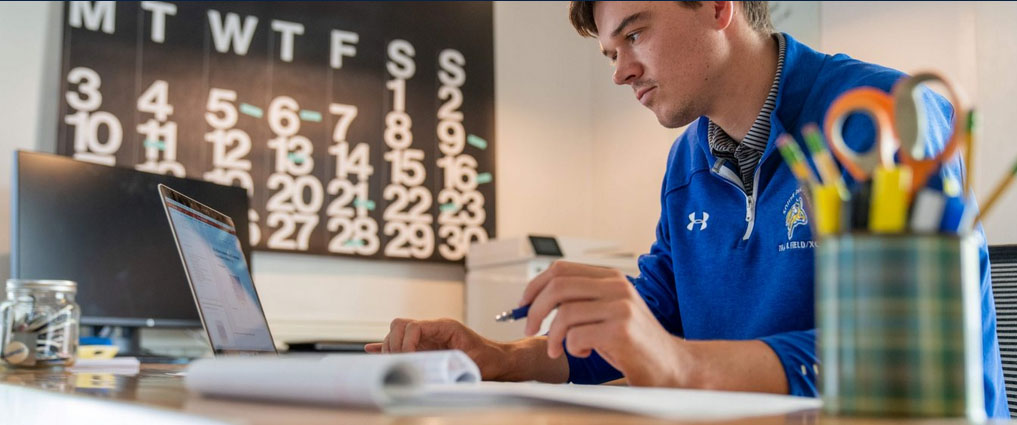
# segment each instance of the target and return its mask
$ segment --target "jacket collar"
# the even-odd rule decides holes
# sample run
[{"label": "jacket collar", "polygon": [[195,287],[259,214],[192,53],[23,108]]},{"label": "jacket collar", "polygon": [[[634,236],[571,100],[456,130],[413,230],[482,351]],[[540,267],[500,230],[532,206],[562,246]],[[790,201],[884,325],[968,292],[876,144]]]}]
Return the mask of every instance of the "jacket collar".
[{"label": "jacket collar", "polygon": [[[785,61],[780,80],[780,85],[775,107],[771,115],[771,129],[769,139],[761,161],[765,160],[769,153],[775,149],[775,139],[788,130],[797,131],[803,123],[798,122],[802,111],[802,107],[814,88],[814,83],[827,55],[818,52],[799,42],[788,34],[784,33],[785,41]],[[708,124],[709,120],[705,117],[701,117],[698,124],[697,144],[708,159],[708,163],[712,165],[716,160],[710,149],[708,139]]]}]

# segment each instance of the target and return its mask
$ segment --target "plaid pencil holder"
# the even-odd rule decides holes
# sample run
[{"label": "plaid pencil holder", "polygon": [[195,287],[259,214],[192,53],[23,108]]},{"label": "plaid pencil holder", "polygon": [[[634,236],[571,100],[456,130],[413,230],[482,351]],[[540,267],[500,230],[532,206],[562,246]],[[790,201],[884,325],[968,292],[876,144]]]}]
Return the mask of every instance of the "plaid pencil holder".
[{"label": "plaid pencil holder", "polygon": [[981,353],[978,245],[971,239],[942,235],[891,235],[847,234],[825,239],[818,245],[816,253],[816,287],[820,392],[826,413],[836,415],[930,417],[966,417],[976,421],[984,418]]}]

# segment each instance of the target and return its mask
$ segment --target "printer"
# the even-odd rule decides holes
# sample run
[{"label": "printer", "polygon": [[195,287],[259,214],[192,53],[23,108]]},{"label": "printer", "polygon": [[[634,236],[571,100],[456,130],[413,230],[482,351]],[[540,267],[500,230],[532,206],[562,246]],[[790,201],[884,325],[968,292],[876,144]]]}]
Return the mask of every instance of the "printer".
[{"label": "printer", "polygon": [[[523,338],[524,320],[512,322],[497,322],[493,319],[498,313],[515,308],[527,284],[555,261],[560,260],[617,269],[630,276],[638,275],[637,258],[634,254],[625,252],[616,243],[580,238],[529,235],[524,237],[497,239],[472,245],[466,258],[465,324],[485,337],[497,341],[509,341]],[[554,312],[543,321],[540,333],[546,333],[554,316]]]}]

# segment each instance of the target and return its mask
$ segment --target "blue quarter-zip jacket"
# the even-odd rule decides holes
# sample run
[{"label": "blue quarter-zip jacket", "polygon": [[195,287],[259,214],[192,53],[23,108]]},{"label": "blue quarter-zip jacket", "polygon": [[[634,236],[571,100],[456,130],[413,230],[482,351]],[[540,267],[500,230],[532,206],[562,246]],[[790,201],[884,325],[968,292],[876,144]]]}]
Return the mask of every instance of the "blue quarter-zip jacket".
[{"label": "blue quarter-zip jacket", "polygon": [[[808,123],[823,123],[828,107],[837,96],[854,87],[871,86],[888,92],[904,74],[895,70],[855,60],[845,55],[821,54],[785,35],[787,43],[785,61],[767,147],[755,174],[755,196],[747,198],[737,175],[725,165],[717,169],[707,141],[707,120],[704,116],[690,125],[671,147],[661,194],[661,214],[651,251],[638,259],[640,275],[630,279],[659,321],[671,334],[692,340],[762,340],[774,350],[783,365],[791,395],[817,396],[817,361],[814,313],[814,238],[803,216],[800,188],[775,148],[775,139],[785,131],[800,138],[801,128]],[[979,226],[977,235],[980,239],[983,351],[985,404],[988,417],[1009,418],[1006,402],[984,234]],[[571,383],[599,383],[618,378],[622,375],[595,353],[586,359],[568,356]],[[940,149],[950,132],[951,106],[940,96],[927,93],[929,150]],[[875,134],[869,120],[852,116],[845,125],[845,139],[856,146],[871,146]],[[960,179],[963,168],[959,158],[944,168],[943,173]]]}]

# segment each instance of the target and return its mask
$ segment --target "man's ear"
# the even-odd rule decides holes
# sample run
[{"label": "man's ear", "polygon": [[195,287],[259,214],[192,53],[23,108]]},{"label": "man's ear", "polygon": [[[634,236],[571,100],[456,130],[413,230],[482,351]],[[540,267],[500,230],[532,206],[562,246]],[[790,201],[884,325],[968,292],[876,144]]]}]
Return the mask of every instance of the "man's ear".
[{"label": "man's ear", "polygon": [[718,30],[722,30],[727,28],[733,22],[736,5],[736,2],[732,1],[716,1],[708,3],[708,7],[710,7],[713,14],[713,27]]}]

